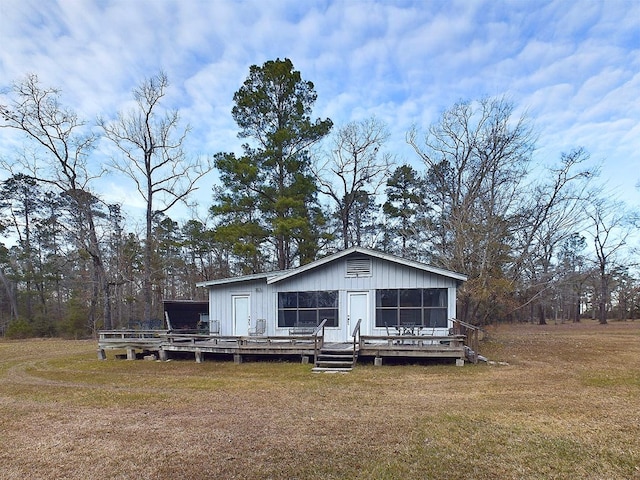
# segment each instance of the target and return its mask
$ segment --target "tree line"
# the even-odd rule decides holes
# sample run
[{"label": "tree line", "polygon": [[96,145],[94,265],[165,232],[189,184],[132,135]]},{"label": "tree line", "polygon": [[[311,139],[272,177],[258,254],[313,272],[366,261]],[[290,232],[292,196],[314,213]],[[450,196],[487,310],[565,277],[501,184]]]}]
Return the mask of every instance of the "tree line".
[{"label": "tree line", "polygon": [[[134,106],[110,119],[100,118],[93,126],[63,104],[61,91],[42,85],[35,74],[16,82],[0,103],[0,123],[6,144],[16,145],[10,158],[0,158],[4,179],[0,184],[0,230],[5,240],[0,245],[0,330],[11,336],[44,335],[84,336],[104,327],[152,326],[162,318],[162,299],[199,299],[205,294],[194,287],[197,281],[296,267],[350,246],[365,246],[468,275],[469,279],[460,290],[458,317],[478,325],[502,321],[577,321],[587,313],[606,323],[607,318],[634,318],[640,305],[638,282],[628,256],[627,240],[634,227],[622,204],[615,203],[597,182],[597,171],[588,168],[589,154],[579,146],[540,166],[532,161],[537,139],[531,120],[505,98],[486,98],[454,104],[430,126],[413,128],[405,138],[416,154],[413,159],[400,159],[388,150],[389,128],[375,116],[337,126],[329,119],[314,118],[315,88],[286,58],[251,66],[247,79],[234,95],[233,117],[243,142],[241,152],[219,152],[207,157],[195,157],[183,149],[190,127],[182,125],[179,112],[162,106],[169,84],[164,72],[143,80],[133,92]],[[142,232],[136,230],[119,203],[109,203],[98,194],[98,183],[108,170],[129,178],[146,208]],[[187,203],[204,176],[215,168],[220,184],[211,185],[212,201],[206,218],[176,221],[168,215],[177,202]],[[96,156],[110,160],[97,165]]]}]

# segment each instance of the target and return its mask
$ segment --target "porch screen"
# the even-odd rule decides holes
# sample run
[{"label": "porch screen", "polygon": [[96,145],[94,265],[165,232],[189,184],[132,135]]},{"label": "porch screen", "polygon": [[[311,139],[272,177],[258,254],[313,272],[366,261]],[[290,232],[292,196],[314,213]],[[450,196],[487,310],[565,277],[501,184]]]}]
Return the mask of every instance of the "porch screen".
[{"label": "porch screen", "polygon": [[317,326],[322,320],[327,319],[326,327],[333,327],[338,326],[338,291],[312,291],[308,292],[278,292],[278,327],[302,327]]},{"label": "porch screen", "polygon": [[419,325],[432,328],[447,328],[447,289],[442,287],[437,289],[385,289],[376,291],[376,327],[392,327],[398,325]]}]

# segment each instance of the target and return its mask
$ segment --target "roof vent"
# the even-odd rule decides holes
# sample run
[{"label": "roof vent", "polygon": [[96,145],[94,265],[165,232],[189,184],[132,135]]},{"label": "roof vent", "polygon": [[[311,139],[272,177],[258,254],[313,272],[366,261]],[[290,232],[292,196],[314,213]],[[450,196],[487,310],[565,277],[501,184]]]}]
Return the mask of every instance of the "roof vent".
[{"label": "roof vent", "polygon": [[371,258],[354,258],[346,260],[346,277],[366,277],[372,275],[371,262]]}]

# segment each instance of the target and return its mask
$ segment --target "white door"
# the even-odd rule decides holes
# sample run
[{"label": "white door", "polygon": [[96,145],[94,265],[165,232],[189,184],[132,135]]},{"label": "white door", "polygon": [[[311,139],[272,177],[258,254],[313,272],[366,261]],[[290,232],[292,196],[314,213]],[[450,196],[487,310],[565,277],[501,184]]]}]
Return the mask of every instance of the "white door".
[{"label": "white door", "polygon": [[232,298],[232,310],[234,330],[234,335],[239,336],[244,336],[248,335],[250,323],[250,313],[249,302],[250,298],[249,295],[234,295]]},{"label": "white door", "polygon": [[347,292],[348,309],[347,330],[346,334],[347,336],[346,340],[351,342],[353,330],[360,319],[360,332],[365,335],[369,330],[369,292]]}]

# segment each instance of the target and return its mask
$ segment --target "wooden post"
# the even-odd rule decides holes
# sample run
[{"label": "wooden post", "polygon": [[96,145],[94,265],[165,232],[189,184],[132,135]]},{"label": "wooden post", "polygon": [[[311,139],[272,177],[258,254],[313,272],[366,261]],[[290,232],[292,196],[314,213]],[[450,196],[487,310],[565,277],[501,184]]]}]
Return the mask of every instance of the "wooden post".
[{"label": "wooden post", "polygon": [[136,359],[136,355],[135,350],[136,349],[131,348],[127,349],[127,360],[134,360]]},{"label": "wooden post", "polygon": [[200,349],[196,349],[195,352],[195,360],[198,364],[203,362],[203,355],[201,350]]},{"label": "wooden post", "polygon": [[237,364],[241,364],[242,362],[242,355],[240,354],[234,354],[234,363]]},{"label": "wooden post", "polygon": [[168,355],[167,351],[161,349],[158,351],[159,359],[164,362],[168,360]]},{"label": "wooden post", "polygon": [[99,348],[97,352],[98,358],[100,360],[106,360],[106,354],[104,349]]}]

